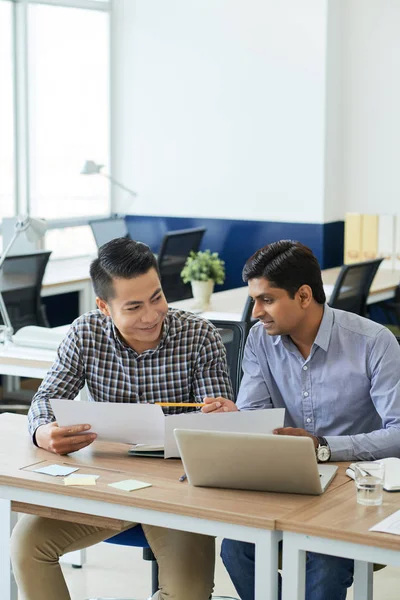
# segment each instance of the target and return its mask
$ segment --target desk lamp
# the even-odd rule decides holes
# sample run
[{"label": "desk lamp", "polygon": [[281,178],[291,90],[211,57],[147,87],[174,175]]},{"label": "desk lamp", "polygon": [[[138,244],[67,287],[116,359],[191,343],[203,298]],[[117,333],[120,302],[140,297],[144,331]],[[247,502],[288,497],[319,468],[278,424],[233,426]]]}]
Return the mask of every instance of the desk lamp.
[{"label": "desk lamp", "polygon": [[[42,238],[47,228],[47,225],[45,221],[41,219],[37,219],[26,216],[18,216],[14,229],[14,234],[8,245],[2,253],[0,257],[0,272],[5,260],[18,236],[24,232],[29,242],[35,242]],[[12,339],[13,329],[4,301],[0,290],[0,312],[4,325],[0,327],[0,331],[4,331],[4,341],[9,341]]]},{"label": "desk lamp", "polygon": [[137,193],[130,189],[125,186],[116,180],[109,174],[102,171],[104,165],[98,164],[91,160],[87,160],[84,165],[81,171],[81,175],[88,175],[99,174],[104,176],[110,180],[113,184],[127,192],[136,198]]}]

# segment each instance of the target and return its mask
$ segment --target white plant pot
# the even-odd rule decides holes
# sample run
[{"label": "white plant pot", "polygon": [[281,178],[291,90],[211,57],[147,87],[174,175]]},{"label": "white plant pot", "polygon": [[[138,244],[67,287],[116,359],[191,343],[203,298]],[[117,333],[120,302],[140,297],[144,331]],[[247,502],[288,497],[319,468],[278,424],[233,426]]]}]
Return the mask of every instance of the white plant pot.
[{"label": "white plant pot", "polygon": [[201,308],[199,309],[205,310],[209,307],[210,299],[214,289],[214,280],[210,279],[206,281],[191,281],[192,292],[194,297],[195,301],[196,308]]}]

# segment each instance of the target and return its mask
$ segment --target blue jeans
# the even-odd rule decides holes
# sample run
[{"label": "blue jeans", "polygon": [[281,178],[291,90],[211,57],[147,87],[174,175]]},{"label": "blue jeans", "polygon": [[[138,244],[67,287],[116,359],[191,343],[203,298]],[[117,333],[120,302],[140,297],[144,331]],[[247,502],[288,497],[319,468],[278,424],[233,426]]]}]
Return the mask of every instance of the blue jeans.
[{"label": "blue jeans", "polygon": [[[313,553],[307,553],[306,568],[306,600],[345,600],[348,588],[352,585],[353,581],[354,564],[353,560]],[[224,539],[222,544],[221,555],[224,564],[239,595],[241,600],[254,600],[254,571],[255,559],[254,544]],[[279,588],[279,598],[281,593]]]}]

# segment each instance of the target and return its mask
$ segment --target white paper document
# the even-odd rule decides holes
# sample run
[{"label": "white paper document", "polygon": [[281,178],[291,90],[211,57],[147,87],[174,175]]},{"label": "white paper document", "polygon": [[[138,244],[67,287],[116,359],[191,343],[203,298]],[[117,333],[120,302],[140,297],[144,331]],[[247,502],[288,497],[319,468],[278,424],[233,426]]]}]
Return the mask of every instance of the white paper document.
[{"label": "white paper document", "polygon": [[375,531],[393,534],[400,535],[400,509],[394,513],[369,529],[371,531]]},{"label": "white paper document", "polygon": [[173,429],[199,429],[203,430],[250,433],[262,433],[271,434],[275,428],[283,427],[285,409],[271,409],[223,413],[207,414],[196,412],[165,416],[161,407],[153,404],[138,404],[108,403],[51,399],[50,403],[59,426],[68,426],[87,423],[91,425],[91,430],[97,434],[99,440],[105,440],[136,444],[141,444],[164,447],[164,458],[179,457],[179,453],[173,433]]},{"label": "white paper document", "polygon": [[97,439],[134,444],[164,445],[164,438],[165,416],[160,406],[149,404],[130,404],[106,402],[78,401],[59,399],[53,399],[49,401],[59,426],[68,426],[80,424],[90,424],[93,432],[97,434]]}]

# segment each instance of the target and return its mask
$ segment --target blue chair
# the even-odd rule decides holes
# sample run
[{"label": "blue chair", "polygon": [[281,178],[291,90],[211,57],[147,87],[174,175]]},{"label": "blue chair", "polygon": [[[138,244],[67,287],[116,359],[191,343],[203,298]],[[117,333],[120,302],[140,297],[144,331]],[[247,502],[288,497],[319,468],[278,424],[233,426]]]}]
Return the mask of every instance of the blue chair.
[{"label": "blue chair", "polygon": [[151,550],[143,531],[142,527],[138,524],[137,526],[122,532],[104,541],[107,543],[126,546],[140,547],[143,548],[143,559],[152,561],[151,582],[151,593],[150,598],[158,589],[158,565],[153,553]]}]

